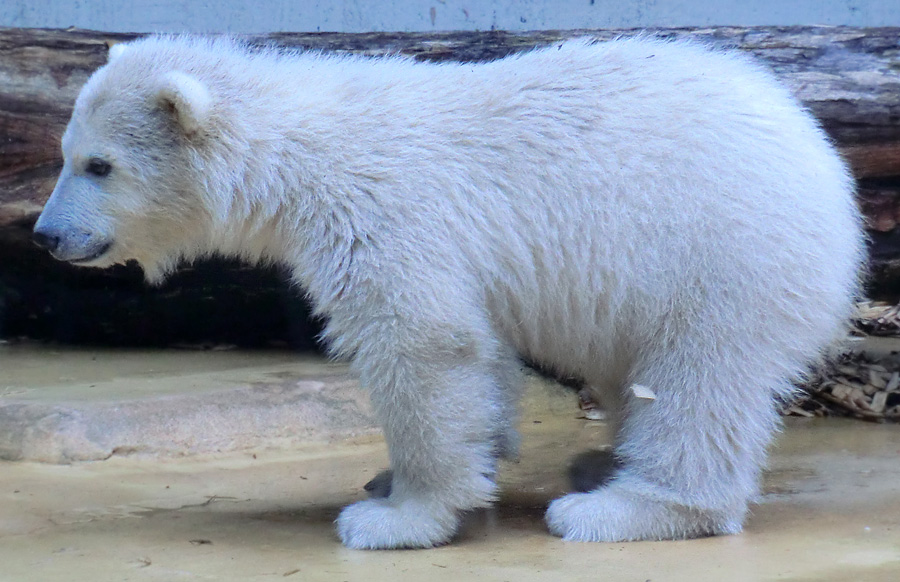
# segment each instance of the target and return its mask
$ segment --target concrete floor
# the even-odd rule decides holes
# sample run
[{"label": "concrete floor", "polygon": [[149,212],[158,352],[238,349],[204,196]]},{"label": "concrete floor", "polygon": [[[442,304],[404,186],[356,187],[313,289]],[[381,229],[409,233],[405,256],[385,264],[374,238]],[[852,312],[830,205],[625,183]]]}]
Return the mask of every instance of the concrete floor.
[{"label": "concrete floor", "polygon": [[[0,581],[239,580],[377,581],[382,580],[464,580],[524,582],[533,580],[690,581],[815,580],[836,581],[900,580],[900,426],[867,424],[859,421],[790,419],[772,455],[764,493],[741,535],[688,541],[614,544],[565,543],[548,535],[541,518],[546,503],[566,489],[561,476],[567,459],[575,452],[609,442],[606,423],[578,419],[574,395],[534,379],[527,394],[522,424],[525,445],[521,461],[502,469],[503,497],[495,510],[472,515],[454,544],[429,551],[359,552],[340,547],[331,524],[341,506],[362,497],[362,485],[387,463],[382,438],[369,434],[275,448],[248,441],[245,447],[178,457],[163,452],[112,456],[103,461],[56,464],[21,461],[0,462]],[[9,357],[9,346],[0,351],[0,404],[27,391],[80,382],[87,385],[145,374],[147,365],[157,371],[158,389],[170,398],[179,377],[241,371],[254,378],[265,367],[287,365],[278,355],[231,352],[222,357],[199,353],[192,359],[168,352],[144,353],[133,361],[116,354],[80,352],[46,357],[44,351]],[[54,367],[64,361],[71,379],[62,381]],[[122,365],[118,374],[110,374],[105,360]]]}]

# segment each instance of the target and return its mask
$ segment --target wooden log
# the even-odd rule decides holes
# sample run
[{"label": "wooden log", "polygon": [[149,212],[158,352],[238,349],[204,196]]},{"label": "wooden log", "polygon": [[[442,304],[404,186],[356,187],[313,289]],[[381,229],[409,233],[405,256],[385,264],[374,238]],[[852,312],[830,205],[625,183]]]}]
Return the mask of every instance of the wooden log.
[{"label": "wooden log", "polygon": [[899,187],[893,184],[881,185],[876,181],[868,181],[858,189],[857,199],[867,221],[866,226],[868,230],[879,233],[887,233],[897,229],[900,224],[900,206],[897,202]]},{"label": "wooden log", "polygon": [[[859,178],[900,176],[900,57],[896,48],[900,43],[900,28],[798,27],[723,27],[700,29],[649,29],[645,33],[670,38],[692,38],[718,46],[733,47],[750,52],[769,64],[811,110],[843,150]],[[78,92],[92,71],[105,62],[109,44],[136,38],[134,34],[114,34],[75,30],[0,29],[0,224],[34,217],[49,194],[62,163],[58,144]],[[368,54],[402,53],[419,59],[476,61],[497,58],[514,52],[586,34],[603,40],[640,33],[632,30],[581,31],[420,33],[284,33],[247,37],[252,43]]]},{"label": "wooden log", "polygon": [[[161,344],[171,341],[235,341],[252,333],[236,324],[228,327],[223,311],[202,312],[226,294],[241,308],[224,310],[273,330],[269,338],[303,345],[317,329],[315,322],[308,322],[304,305],[284,296],[290,292],[277,273],[249,270],[229,262],[187,270],[160,290],[146,290],[136,267],[120,267],[102,272],[75,268],[53,261],[29,244],[29,229],[52,189],[62,164],[59,143],[77,94],[91,73],[106,62],[109,45],[139,36],[78,30],[0,29],[0,337],[21,334],[78,341]],[[648,29],[646,33],[668,38],[690,38],[721,47],[742,49],[764,60],[818,118],[849,161],[861,183],[861,203],[873,231],[876,279],[900,281],[900,110],[900,28],[798,27]],[[580,35],[605,40],[642,33],[634,30],[580,31],[340,34],[336,33],[284,33],[246,37],[250,43],[374,55],[397,53],[428,61],[481,61]],[[272,310],[272,304],[281,302],[285,307]],[[217,321],[215,329],[203,327]]]}]

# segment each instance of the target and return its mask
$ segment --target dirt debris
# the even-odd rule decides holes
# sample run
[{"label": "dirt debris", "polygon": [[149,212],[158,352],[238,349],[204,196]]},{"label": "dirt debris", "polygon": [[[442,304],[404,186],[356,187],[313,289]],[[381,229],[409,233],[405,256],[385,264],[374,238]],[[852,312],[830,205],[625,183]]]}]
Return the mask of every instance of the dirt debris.
[{"label": "dirt debris", "polygon": [[857,304],[857,314],[854,318],[853,323],[858,335],[886,336],[895,337],[900,337],[900,304],[865,301]]},{"label": "dirt debris", "polygon": [[785,415],[810,417],[819,416],[848,416],[876,422],[891,421],[900,421],[900,352],[892,351],[886,354],[869,353],[865,348],[866,336],[893,337],[900,338],[900,305],[865,301],[858,304],[858,311],[854,320],[846,350],[815,368],[799,386],[802,394],[799,398],[785,406],[783,411]]}]

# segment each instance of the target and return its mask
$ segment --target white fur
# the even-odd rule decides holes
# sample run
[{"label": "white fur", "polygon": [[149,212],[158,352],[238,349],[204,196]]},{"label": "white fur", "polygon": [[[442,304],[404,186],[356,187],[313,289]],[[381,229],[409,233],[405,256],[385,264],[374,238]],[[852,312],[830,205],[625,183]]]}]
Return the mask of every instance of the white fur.
[{"label": "white fur", "polygon": [[158,101],[164,108],[168,108],[173,112],[185,135],[193,136],[200,131],[208,124],[211,111],[213,106],[212,99],[206,87],[195,79],[181,72],[170,72],[163,76],[157,94]]},{"label": "white fur", "polygon": [[114,43],[109,46],[108,55],[108,60],[112,60],[117,58],[124,53],[128,45],[124,43]]},{"label": "white fur", "polygon": [[[791,393],[791,383],[841,330],[857,288],[863,241],[849,173],[814,121],[770,75],[741,55],[716,53],[692,44],[642,39],[600,43],[577,40],[483,64],[425,64],[408,60],[251,51],[228,41],[150,38],[135,42],[91,78],[80,96],[63,143],[67,166],[38,226],[68,232],[90,230],[113,246],[91,266],[138,259],[151,282],[160,280],[181,260],[217,253],[286,264],[328,323],[325,338],[334,354],[351,358],[386,432],[394,473],[390,496],[352,504],[337,521],[343,543],[356,548],[427,547],[447,542],[455,532],[459,511],[488,505],[495,497],[496,456],[514,454],[517,439],[513,425],[520,355],[584,380],[621,404],[617,451],[622,466],[609,483],[590,493],[568,495],[549,506],[550,530],[566,539],[607,541],[677,538],[739,531],[778,421],[774,400]],[[173,75],[195,82],[174,101],[197,114],[195,132],[149,98]],[[84,177],[82,162],[98,152],[115,161],[106,178]],[[636,398],[625,386],[646,385],[656,400]]]}]

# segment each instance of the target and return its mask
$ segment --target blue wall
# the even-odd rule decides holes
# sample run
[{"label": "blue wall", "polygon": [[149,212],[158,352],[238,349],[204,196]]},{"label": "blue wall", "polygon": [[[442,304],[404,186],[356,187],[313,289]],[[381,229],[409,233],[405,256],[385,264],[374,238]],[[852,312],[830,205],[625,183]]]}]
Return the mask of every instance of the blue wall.
[{"label": "blue wall", "polygon": [[522,0],[518,2],[495,0],[203,0],[1,0],[0,5],[0,26],[67,28],[71,26],[98,30],[142,32],[224,32],[247,33],[282,31],[399,31],[487,30],[492,28],[514,30],[665,26],[841,24],[861,26],[900,26],[900,0],[566,0]]}]

